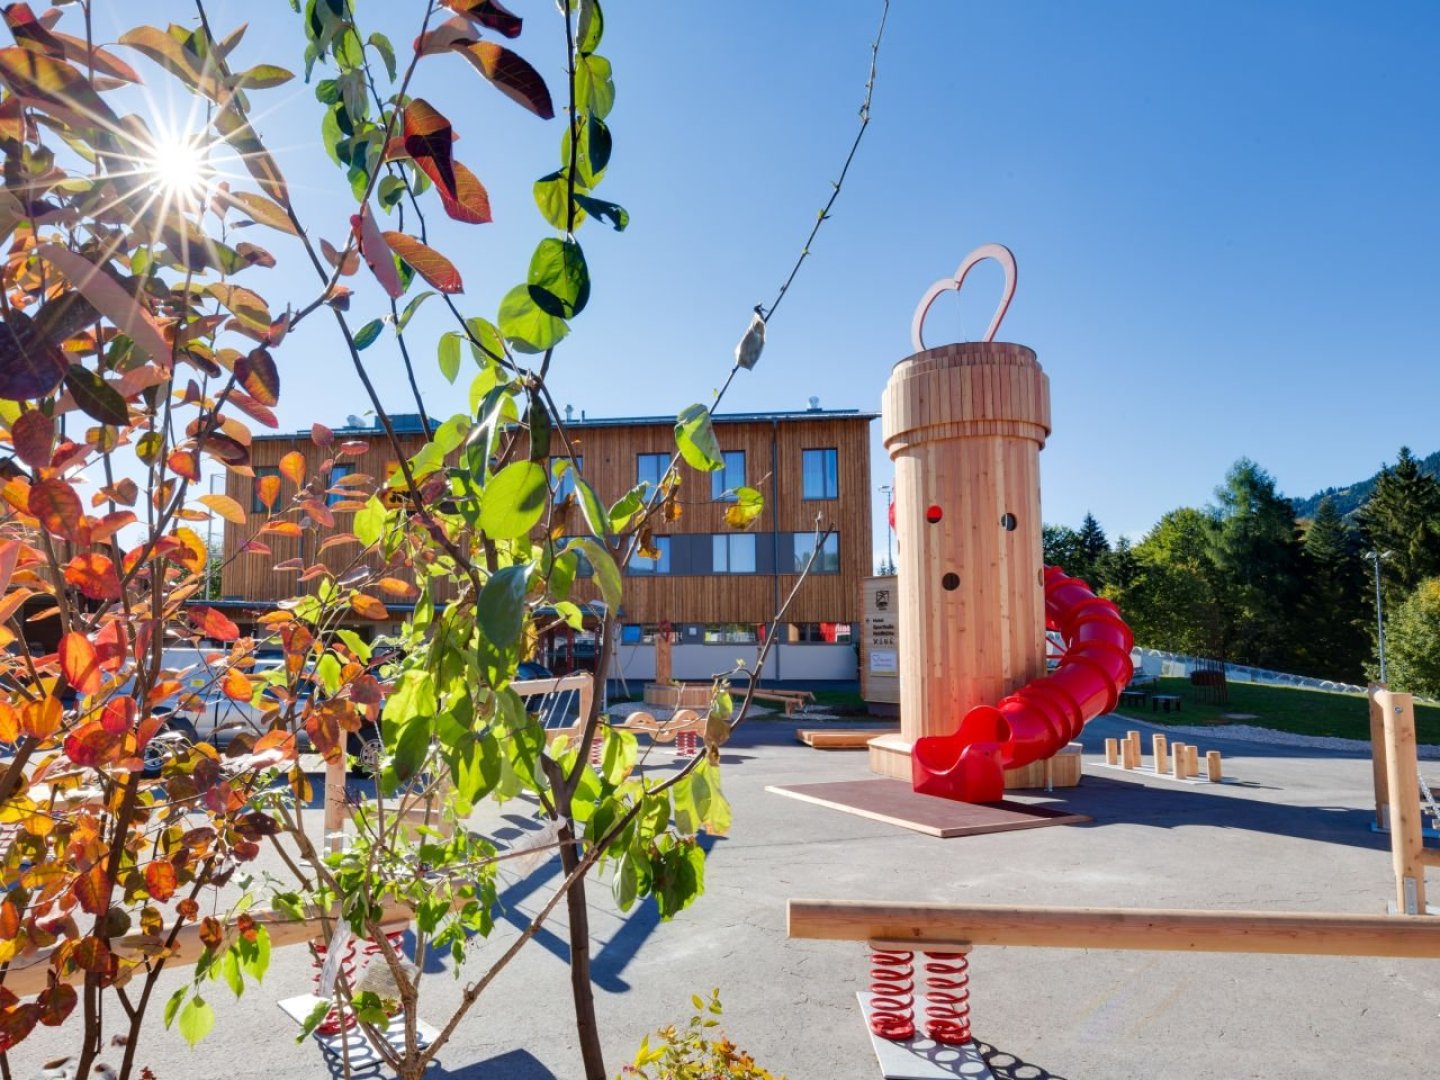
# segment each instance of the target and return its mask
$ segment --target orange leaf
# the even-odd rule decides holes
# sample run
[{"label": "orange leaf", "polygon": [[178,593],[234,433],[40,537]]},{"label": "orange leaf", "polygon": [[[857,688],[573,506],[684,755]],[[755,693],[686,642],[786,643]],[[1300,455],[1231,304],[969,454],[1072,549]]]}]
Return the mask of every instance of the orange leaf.
[{"label": "orange leaf", "polygon": [[71,485],[62,479],[53,477],[39,481],[28,490],[27,511],[39,520],[42,527],[51,534],[67,539],[77,539],[80,526],[84,516],[81,500]]},{"label": "orange leaf", "polygon": [[357,231],[362,256],[381,286],[392,299],[400,297],[405,291],[401,283],[393,259],[393,255],[366,202],[360,213],[351,217],[352,225]]},{"label": "orange leaf", "polygon": [[389,618],[389,612],[383,602],[376,598],[363,593],[354,593],[350,601],[353,610],[362,617],[374,620],[385,620]]},{"label": "orange leaf", "polygon": [[21,731],[20,716],[17,712],[8,702],[0,700],[0,742],[12,743],[18,740]]},{"label": "orange leaf", "polygon": [[203,635],[224,642],[235,641],[239,636],[239,630],[235,623],[218,610],[208,607],[191,608],[189,612],[191,621]]},{"label": "orange leaf", "polygon": [[21,414],[11,426],[11,437],[17,456],[26,464],[34,468],[42,468],[49,465],[54,443],[54,420],[42,412],[32,409]]},{"label": "orange leaf", "polygon": [[269,521],[260,531],[266,533],[290,537],[298,537],[303,535],[303,531],[297,523],[290,521]]},{"label": "orange leaf", "polygon": [[173,554],[174,559],[187,569],[197,573],[203,569],[208,558],[208,550],[203,539],[191,529],[181,526],[176,528],[172,535],[179,543],[181,549]]},{"label": "orange leaf", "polygon": [[307,472],[305,458],[299,451],[290,451],[283,456],[278,464],[279,472],[298,486],[304,486]]},{"label": "orange leaf", "polygon": [[198,500],[228,521],[238,525],[244,525],[247,519],[247,515],[238,501],[227,495],[217,493],[201,495]]},{"label": "orange leaf", "polygon": [[92,600],[118,600],[121,595],[120,582],[113,563],[107,556],[92,552],[76,556],[66,566],[64,572],[65,580],[80,590],[83,595]]},{"label": "orange leaf", "polygon": [[177,886],[177,874],[173,863],[165,860],[152,860],[145,868],[146,890],[154,900],[162,903],[170,899],[173,895]]},{"label": "orange leaf", "polygon": [[5,594],[0,600],[0,624],[7,622],[23,605],[28,598],[35,595],[33,591],[22,587],[18,587]]},{"label": "orange leaf", "polygon": [[222,688],[226,696],[233,700],[249,702],[253,693],[253,687],[249,678],[243,673],[237,669],[231,668],[227,673],[223,681]]},{"label": "orange leaf", "polygon": [[82,256],[58,245],[49,243],[36,246],[35,253],[53,266],[98,310],[132,340],[139,351],[155,362],[165,364],[170,361],[172,348],[149,312],[105,270],[90,262]]},{"label": "orange leaf", "polygon": [[198,455],[194,450],[176,449],[167,456],[167,465],[170,470],[182,477],[192,482],[198,482],[200,478],[200,472]]},{"label": "orange leaf", "polygon": [[286,759],[296,756],[296,738],[292,732],[273,730],[263,735],[253,746],[252,752],[258,754],[264,752],[276,750],[280,751]]},{"label": "orange leaf", "polygon": [[83,910],[92,915],[99,915],[108,911],[111,889],[111,883],[102,864],[98,862],[77,877],[73,887],[75,895]]},{"label": "orange leaf", "polygon": [[264,406],[274,406],[278,403],[280,384],[278,369],[272,356],[267,349],[262,347],[254,350],[236,361],[234,370],[237,380],[253,399]]},{"label": "orange leaf", "polygon": [[416,98],[405,108],[403,142],[405,151],[435,184],[447,214],[453,219],[471,223],[484,223],[491,220],[488,196],[478,179],[452,159],[453,129],[446,118],[421,98]]},{"label": "orange leaf", "polygon": [[274,474],[266,474],[256,478],[257,498],[268,511],[273,511],[275,502],[279,495],[281,487],[281,481],[279,476]]},{"label": "orange leaf", "polygon": [[415,585],[393,577],[382,577],[377,583],[378,588],[387,594],[402,599],[409,599],[418,594],[419,590]]},{"label": "orange leaf", "polygon": [[63,718],[63,708],[58,698],[51,696],[46,698],[24,704],[21,709],[21,721],[20,726],[23,733],[42,740],[52,735],[60,728]]},{"label": "orange leaf", "polygon": [[202,944],[212,952],[218,949],[224,938],[223,928],[218,920],[212,916],[206,916],[201,923],[199,934]]},{"label": "orange leaf", "polygon": [[137,703],[133,697],[114,697],[107,702],[102,712],[100,722],[104,730],[111,735],[122,735],[129,731],[137,713]]},{"label": "orange leaf", "polygon": [[519,55],[493,42],[481,41],[465,44],[456,41],[451,47],[462,55],[488,80],[505,95],[543,119],[554,118],[553,105],[549,91],[539,73]]},{"label": "orange leaf", "polygon": [[100,688],[100,673],[98,659],[94,646],[84,634],[72,630],[61,638],[58,651],[62,671],[70,685],[81,694],[90,695],[98,692]]},{"label": "orange leaf", "polygon": [[0,905],[0,940],[13,941],[20,929],[20,920],[18,910],[13,900],[7,898]]},{"label": "orange leaf", "polygon": [[461,276],[450,261],[434,249],[403,233],[396,231],[386,231],[381,234],[389,246],[429,284],[442,293],[460,293],[464,290]]}]

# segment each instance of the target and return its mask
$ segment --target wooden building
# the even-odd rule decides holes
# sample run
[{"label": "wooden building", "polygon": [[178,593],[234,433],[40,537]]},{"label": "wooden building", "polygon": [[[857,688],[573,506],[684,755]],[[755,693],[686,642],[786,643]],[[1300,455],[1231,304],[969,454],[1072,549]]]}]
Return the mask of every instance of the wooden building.
[{"label": "wooden building", "polygon": [[[741,644],[755,641],[791,590],[820,530],[832,530],[787,617],[785,642],[849,644],[859,619],[857,583],[872,571],[869,413],[814,408],[803,411],[724,415],[713,418],[727,466],[721,472],[703,473],[682,465],[679,518],[655,528],[659,559],[634,559],[626,570],[621,622],[626,645],[648,644],[660,626],[666,626],[679,644]],[[379,424],[335,428],[335,443],[322,451],[306,432],[282,435],[256,434],[251,450],[255,479],[230,474],[226,491],[253,515],[249,525],[226,525],[220,604],[236,609],[237,620],[316,585],[297,582],[297,569],[275,569],[290,560],[320,561],[340,573],[356,555],[354,544],[319,549],[330,529],[306,530],[304,537],[261,536],[269,556],[240,551],[264,520],[265,510],[257,495],[260,477],[277,474],[282,457],[298,451],[311,477],[331,458],[329,503],[343,502],[344,474],[384,477],[395,468],[395,453]],[[638,484],[657,482],[675,450],[673,417],[592,419],[581,417],[566,424],[582,475],[608,505]],[[737,531],[723,522],[730,492],[743,485],[764,493],[764,512],[747,530]],[[416,453],[424,442],[418,416],[395,417],[408,453]],[[351,513],[336,511],[333,531],[348,532]],[[581,532],[580,510],[572,507],[566,527]],[[287,505],[295,487],[286,479],[278,508]],[[576,592],[584,599],[594,595],[594,588],[582,580]],[[566,493],[569,479],[561,475],[558,494]]]}]

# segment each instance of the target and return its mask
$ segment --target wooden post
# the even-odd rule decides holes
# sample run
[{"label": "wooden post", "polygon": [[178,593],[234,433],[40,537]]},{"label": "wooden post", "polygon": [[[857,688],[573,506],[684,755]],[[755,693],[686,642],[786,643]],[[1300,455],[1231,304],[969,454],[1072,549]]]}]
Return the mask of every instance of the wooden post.
[{"label": "wooden post", "polygon": [[345,789],[346,769],[345,756],[342,752],[336,761],[327,762],[325,774],[324,815],[325,849],[332,853],[341,851],[343,844],[343,831],[346,819]]},{"label": "wooden post", "polygon": [[1208,778],[1211,783],[1220,783],[1222,780],[1222,774],[1221,753],[1218,751],[1207,751],[1206,758],[1208,774]]},{"label": "wooden post", "polygon": [[1186,744],[1186,766],[1185,771],[1187,777],[1198,777],[1199,770],[1198,759],[1198,746],[1191,744]]},{"label": "wooden post", "polygon": [[1115,738],[1107,738],[1105,741],[1105,748],[1106,764],[1111,766],[1119,764],[1119,740]]},{"label": "wooden post", "polygon": [[667,685],[671,682],[672,674],[670,632],[667,625],[663,625],[656,631],[655,644],[655,682],[660,685]]},{"label": "wooden post", "polygon": [[1134,744],[1128,737],[1122,740],[1120,747],[1121,764],[1124,769],[1130,770],[1135,768],[1134,755]]},{"label": "wooden post", "polygon": [[1427,911],[1424,872],[1425,859],[1418,780],[1418,764],[1413,699],[1410,694],[1379,691],[1374,695],[1383,712],[1392,855],[1396,880],[1397,912],[1422,916]]},{"label": "wooden post", "polygon": [[1376,813],[1374,826],[1381,831],[1389,830],[1389,796],[1384,718],[1383,711],[1377,699],[1377,692],[1388,689],[1385,683],[1370,683],[1367,689],[1372,755],[1372,772]]},{"label": "wooden post", "polygon": [[1141,739],[1139,730],[1130,730],[1126,736],[1132,748],[1132,759],[1135,767],[1139,767],[1142,755],[1141,748]]},{"label": "wooden post", "polygon": [[1172,774],[1175,779],[1184,779],[1186,774],[1186,745],[1178,742],[1173,744],[1171,752],[1172,764]]},{"label": "wooden post", "polygon": [[1152,750],[1155,761],[1154,767],[1157,776],[1168,771],[1167,762],[1167,735],[1157,733],[1152,736]]}]

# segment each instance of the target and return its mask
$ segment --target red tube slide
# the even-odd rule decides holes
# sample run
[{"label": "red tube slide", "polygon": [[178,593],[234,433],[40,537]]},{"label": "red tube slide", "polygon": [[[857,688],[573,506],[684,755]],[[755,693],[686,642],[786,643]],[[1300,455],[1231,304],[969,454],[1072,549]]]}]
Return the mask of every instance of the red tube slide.
[{"label": "red tube slide", "polygon": [[955,734],[921,737],[912,748],[912,778],[915,791],[966,802],[994,802],[1004,797],[1004,771],[1049,758],[1077,736],[1087,720],[1110,711],[1134,672],[1130,654],[1134,639],[1114,603],[1096,596],[1087,584],[1055,567],[1045,568],[1046,627],[1059,633],[1065,648],[1056,671],[1025,685],[995,705],[976,705],[964,715]]}]

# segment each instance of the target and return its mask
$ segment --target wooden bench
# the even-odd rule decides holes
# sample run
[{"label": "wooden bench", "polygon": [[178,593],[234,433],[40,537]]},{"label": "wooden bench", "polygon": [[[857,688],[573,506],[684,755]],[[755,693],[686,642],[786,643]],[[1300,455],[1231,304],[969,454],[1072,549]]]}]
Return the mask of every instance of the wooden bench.
[{"label": "wooden bench", "polygon": [[1166,695],[1159,694],[1151,696],[1152,713],[1158,711],[1162,706],[1165,713],[1170,713],[1172,704],[1177,713],[1181,711],[1182,698],[1177,695]]}]

